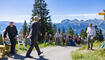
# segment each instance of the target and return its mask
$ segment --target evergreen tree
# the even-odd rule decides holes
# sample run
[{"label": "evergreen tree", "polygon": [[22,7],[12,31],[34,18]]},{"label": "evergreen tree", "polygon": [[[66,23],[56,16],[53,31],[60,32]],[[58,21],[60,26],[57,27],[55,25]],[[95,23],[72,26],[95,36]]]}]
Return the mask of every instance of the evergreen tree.
[{"label": "evergreen tree", "polygon": [[56,31],[56,26],[57,25],[53,24],[53,32],[54,34],[58,31]]},{"label": "evergreen tree", "polygon": [[104,39],[102,32],[103,31],[96,26],[98,25],[95,25],[96,35],[94,39],[99,41],[103,41]]},{"label": "evergreen tree", "polygon": [[65,34],[65,30],[63,26],[63,30],[62,33]]},{"label": "evergreen tree", "polygon": [[84,30],[82,29],[80,33],[80,35],[83,39],[84,35]]},{"label": "evergreen tree", "polygon": [[87,28],[85,28],[84,35],[84,39],[88,38],[87,37]]},{"label": "evergreen tree", "polygon": [[61,33],[61,31],[59,27],[58,29],[58,33]]},{"label": "evergreen tree", "polygon": [[34,15],[35,17],[36,15],[40,18],[39,23],[39,29],[42,34],[42,36],[39,36],[39,42],[43,42],[44,37],[45,33],[46,32],[50,32],[51,34],[52,30],[52,24],[50,16],[47,14],[49,14],[49,10],[47,9],[47,5],[45,1],[46,0],[35,0],[34,8],[32,12],[33,12],[32,17],[31,23],[34,19]]},{"label": "evergreen tree", "polygon": [[30,32],[28,30],[28,26],[26,21],[24,21],[23,28],[23,34],[25,38],[26,33]]},{"label": "evergreen tree", "polygon": [[80,35],[84,40],[87,36],[87,32],[86,34],[87,29],[87,27],[84,31],[83,28],[80,33]]},{"label": "evergreen tree", "polygon": [[68,34],[71,34],[73,37],[74,33],[74,32],[72,28],[70,27],[68,31]]},{"label": "evergreen tree", "polygon": [[0,35],[0,45],[2,45],[3,44],[2,35]]}]

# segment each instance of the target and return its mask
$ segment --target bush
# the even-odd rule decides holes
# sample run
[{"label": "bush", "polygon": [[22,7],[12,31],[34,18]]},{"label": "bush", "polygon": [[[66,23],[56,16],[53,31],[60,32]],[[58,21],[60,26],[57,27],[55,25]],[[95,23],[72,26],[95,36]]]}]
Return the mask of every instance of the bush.
[{"label": "bush", "polygon": [[2,45],[3,44],[2,35],[0,35],[0,45]]}]

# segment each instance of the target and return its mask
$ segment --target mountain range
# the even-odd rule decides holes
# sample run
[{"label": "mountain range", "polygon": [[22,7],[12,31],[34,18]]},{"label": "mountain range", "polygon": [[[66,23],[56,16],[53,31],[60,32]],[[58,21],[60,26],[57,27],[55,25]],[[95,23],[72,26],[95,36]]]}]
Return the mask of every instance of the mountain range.
[{"label": "mountain range", "polygon": [[[90,23],[94,24],[92,25],[97,25],[98,27],[104,31],[105,31],[105,21],[100,19],[95,19],[83,20],[73,19],[75,20],[65,19],[63,20],[59,23],[55,23],[57,29],[57,31],[59,27],[60,28],[62,33],[63,27],[67,33],[68,30],[70,26],[71,27],[72,27],[74,31],[74,32],[79,34],[81,31],[81,29],[84,29],[89,26]],[[6,29],[5,28],[9,25],[9,21],[0,21],[0,34],[2,34],[2,31]],[[19,31],[22,29],[23,23],[15,23],[17,22],[14,23],[18,30]]]},{"label": "mountain range", "polygon": [[72,27],[74,31],[74,32],[79,34],[83,28],[84,29],[87,28],[91,22],[93,25],[93,26],[97,25],[98,27],[99,28],[103,30],[104,32],[105,28],[105,21],[100,19],[95,19],[83,20],[73,19],[75,20],[66,19],[64,20],[63,20],[59,23],[57,23],[55,24],[58,30],[58,28],[60,28],[62,32],[63,28],[64,28],[66,32],[68,31],[69,27]]}]

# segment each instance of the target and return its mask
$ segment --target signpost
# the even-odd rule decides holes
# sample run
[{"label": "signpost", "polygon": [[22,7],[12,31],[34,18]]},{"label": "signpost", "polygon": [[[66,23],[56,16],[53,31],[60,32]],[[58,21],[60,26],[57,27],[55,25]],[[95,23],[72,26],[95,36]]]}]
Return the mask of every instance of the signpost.
[{"label": "signpost", "polygon": [[105,10],[103,10],[104,12],[103,13],[99,13],[99,15],[104,15],[104,21],[105,19]]}]

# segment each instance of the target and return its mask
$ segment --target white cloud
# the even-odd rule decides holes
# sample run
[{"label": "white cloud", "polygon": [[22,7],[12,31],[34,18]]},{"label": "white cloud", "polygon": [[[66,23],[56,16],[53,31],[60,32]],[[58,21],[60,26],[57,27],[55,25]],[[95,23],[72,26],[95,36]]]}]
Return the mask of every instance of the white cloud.
[{"label": "white cloud", "polygon": [[24,22],[25,19],[29,24],[31,16],[32,15],[19,15],[7,16],[2,15],[2,17],[0,14],[0,21],[7,21],[20,22]]}]

